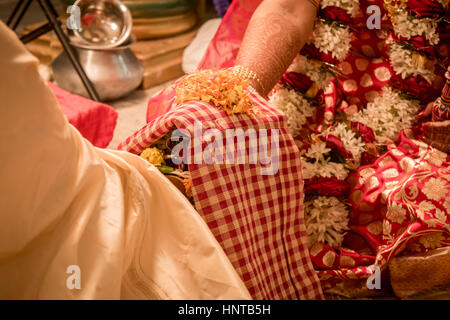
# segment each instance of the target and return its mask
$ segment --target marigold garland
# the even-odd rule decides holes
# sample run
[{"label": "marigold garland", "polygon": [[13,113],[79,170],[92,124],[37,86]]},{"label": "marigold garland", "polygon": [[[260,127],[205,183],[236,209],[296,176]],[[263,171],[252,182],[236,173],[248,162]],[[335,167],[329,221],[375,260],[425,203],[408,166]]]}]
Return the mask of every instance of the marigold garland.
[{"label": "marigold garland", "polygon": [[248,90],[250,83],[248,79],[240,79],[233,74],[231,69],[210,69],[196,72],[181,79],[177,86],[175,103],[179,104],[191,101],[200,101],[213,104],[217,107],[223,108],[228,114],[245,113],[250,116],[255,116],[259,110],[252,104]]},{"label": "marigold garland", "polygon": [[193,196],[192,191],[191,181],[190,178],[184,178],[186,179],[182,179],[184,180],[182,181],[185,188],[186,195],[189,197],[191,197]]},{"label": "marigold garland", "polygon": [[140,157],[146,160],[152,164],[156,166],[160,166],[164,164],[164,156],[163,152],[159,149],[155,147],[149,147],[142,151],[140,155]]}]

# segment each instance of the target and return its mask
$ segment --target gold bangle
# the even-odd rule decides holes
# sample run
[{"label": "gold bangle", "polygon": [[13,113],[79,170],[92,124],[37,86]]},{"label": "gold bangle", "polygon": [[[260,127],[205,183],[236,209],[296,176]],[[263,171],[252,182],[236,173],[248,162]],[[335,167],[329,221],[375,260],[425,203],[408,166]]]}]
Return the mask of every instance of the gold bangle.
[{"label": "gold bangle", "polygon": [[254,80],[258,83],[261,88],[263,92],[265,92],[265,88],[260,79],[254,71],[246,67],[240,66],[242,65],[237,65],[232,68],[232,73],[237,77],[242,80],[243,79]]}]

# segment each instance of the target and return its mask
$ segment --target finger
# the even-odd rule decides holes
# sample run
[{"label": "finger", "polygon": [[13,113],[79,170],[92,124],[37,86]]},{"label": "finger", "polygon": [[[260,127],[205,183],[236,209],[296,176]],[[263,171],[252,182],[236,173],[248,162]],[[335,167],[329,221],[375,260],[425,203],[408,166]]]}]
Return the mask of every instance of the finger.
[{"label": "finger", "polygon": [[434,129],[440,131],[450,131],[450,120],[447,120],[443,121],[431,121],[427,122],[422,125],[425,130],[433,128]]},{"label": "finger", "polygon": [[428,103],[425,109],[418,114],[418,117],[422,118],[425,117],[429,116],[432,113],[434,102],[429,102],[431,103]]}]

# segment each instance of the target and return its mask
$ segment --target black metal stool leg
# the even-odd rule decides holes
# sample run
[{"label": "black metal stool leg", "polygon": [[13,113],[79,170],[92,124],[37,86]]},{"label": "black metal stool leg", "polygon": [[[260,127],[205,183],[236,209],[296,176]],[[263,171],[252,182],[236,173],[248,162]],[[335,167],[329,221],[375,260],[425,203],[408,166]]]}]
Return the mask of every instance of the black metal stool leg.
[{"label": "black metal stool leg", "polygon": [[47,33],[53,30],[53,27],[51,23],[46,23],[40,27],[30,32],[25,35],[21,36],[20,39],[21,40],[23,44],[25,44],[34,40],[42,35]]},{"label": "black metal stool leg", "polygon": [[89,95],[92,99],[96,101],[100,101],[99,96],[94,86],[86,74],[78,59],[77,55],[70,43],[69,40],[62,29],[59,21],[54,13],[56,12],[53,6],[49,0],[37,0],[48,20],[52,25],[58,38],[60,41],[68,57],[84,85]]},{"label": "black metal stool leg", "polygon": [[13,11],[10,16],[9,16],[7,21],[6,24],[9,28],[11,25],[12,21],[20,8],[22,6],[23,0],[19,0],[15,7],[14,7]]},{"label": "black metal stool leg", "polygon": [[9,17],[7,21],[7,25],[13,30],[15,30],[22,19],[25,13],[29,7],[31,3],[32,0],[19,0],[19,1],[13,11]]},{"label": "black metal stool leg", "polygon": [[59,15],[59,14],[54,7],[50,0],[48,1],[49,7],[54,16],[58,17]]}]

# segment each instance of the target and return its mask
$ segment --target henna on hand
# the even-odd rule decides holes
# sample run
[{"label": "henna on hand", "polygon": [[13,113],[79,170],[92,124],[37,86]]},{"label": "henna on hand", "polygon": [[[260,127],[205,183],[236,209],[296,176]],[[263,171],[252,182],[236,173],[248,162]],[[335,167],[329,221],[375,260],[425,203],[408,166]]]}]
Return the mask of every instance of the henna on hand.
[{"label": "henna on hand", "polygon": [[316,14],[316,7],[308,0],[274,0],[272,1],[264,1],[257,9],[251,19],[239,52],[236,63],[252,70],[257,74],[263,84],[265,90],[255,81],[250,82],[261,95],[266,96],[282,76],[305,43],[312,31],[313,26]]}]

